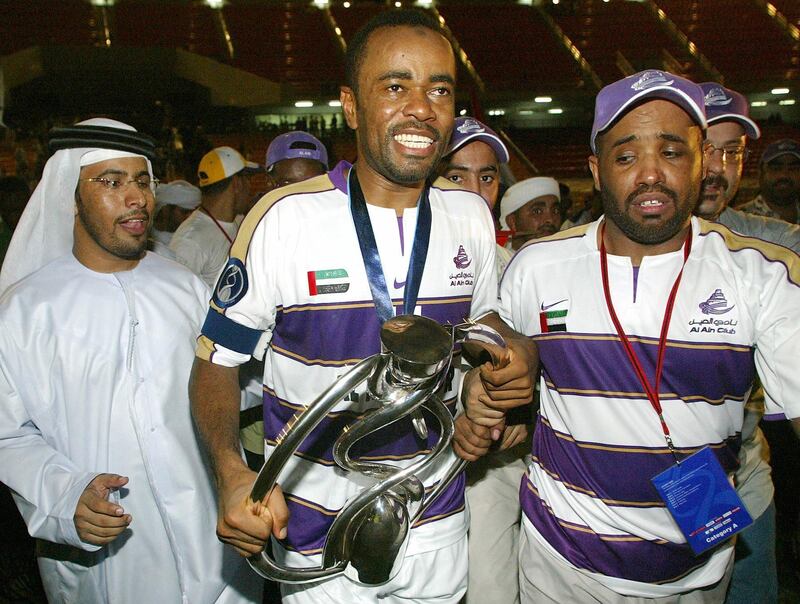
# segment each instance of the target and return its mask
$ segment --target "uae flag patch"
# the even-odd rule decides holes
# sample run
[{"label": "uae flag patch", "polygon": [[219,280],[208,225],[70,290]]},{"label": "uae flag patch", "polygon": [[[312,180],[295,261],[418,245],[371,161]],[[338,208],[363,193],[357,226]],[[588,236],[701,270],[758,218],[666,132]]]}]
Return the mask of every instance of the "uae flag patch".
[{"label": "uae flag patch", "polygon": [[343,293],[348,291],[350,285],[347,271],[342,268],[337,269],[332,269],[312,271],[307,272],[308,287],[309,295],[313,296],[325,294],[330,294]]},{"label": "uae flag patch", "polygon": [[565,310],[548,310],[540,312],[540,325],[542,333],[559,332],[564,332],[567,330],[566,321],[568,310],[564,309]]}]

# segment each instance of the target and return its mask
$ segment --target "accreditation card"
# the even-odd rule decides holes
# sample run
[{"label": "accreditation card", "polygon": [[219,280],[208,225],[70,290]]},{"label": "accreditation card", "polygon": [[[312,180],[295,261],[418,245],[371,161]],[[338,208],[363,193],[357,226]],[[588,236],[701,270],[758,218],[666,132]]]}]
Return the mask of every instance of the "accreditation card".
[{"label": "accreditation card", "polygon": [[705,447],[652,478],[653,484],[696,555],[725,541],[752,523],[752,519],[727,477],[718,460],[709,447]]}]

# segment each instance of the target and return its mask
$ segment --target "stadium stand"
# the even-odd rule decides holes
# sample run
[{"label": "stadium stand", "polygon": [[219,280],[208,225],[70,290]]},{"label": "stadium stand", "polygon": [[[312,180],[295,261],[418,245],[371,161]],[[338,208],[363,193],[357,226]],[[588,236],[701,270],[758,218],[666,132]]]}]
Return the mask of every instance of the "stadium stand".
[{"label": "stadium stand", "polygon": [[670,37],[643,2],[604,2],[600,0],[588,0],[580,3],[572,12],[554,11],[554,19],[581,51],[602,80],[607,83],[626,75],[618,64],[620,55],[636,71],[651,68],[664,69],[664,50],[686,67],[682,73],[687,77],[697,79],[705,78],[707,74],[693,60],[687,50]]},{"label": "stadium stand", "polygon": [[[668,16],[724,75],[726,85],[744,92],[750,91],[756,86],[771,82],[782,83],[789,79],[796,79],[800,73],[797,61],[799,48],[793,48],[776,23],[766,12],[754,2],[736,2],[735,6],[728,0],[655,0],[657,4]],[[733,44],[735,52],[730,51]],[[759,69],[752,69],[755,64]]]},{"label": "stadium stand", "polygon": [[485,6],[448,2],[438,5],[439,11],[469,57],[486,85],[496,92],[522,91],[532,94],[542,91],[549,92],[555,89],[574,89],[582,87],[581,74],[578,65],[564,46],[560,44],[534,7],[511,4],[496,4],[488,11]]},{"label": "stadium stand", "polygon": [[6,55],[28,47],[45,44],[52,45],[75,45],[80,46],[93,45],[95,41],[93,37],[94,25],[93,11],[91,5],[83,0],[64,0],[58,3],[59,14],[57,19],[42,17],[51,13],[54,3],[47,0],[28,0],[24,2],[0,2],[0,28],[2,32],[0,36],[0,54]]},{"label": "stadium stand", "polygon": [[[210,58],[225,59],[225,52],[221,36],[215,24],[213,10],[207,6],[198,3],[178,4],[153,0],[125,0],[113,5],[113,29],[112,44],[136,47],[152,47],[181,48]],[[148,28],[145,36],[141,23],[162,23],[170,26]]]},{"label": "stadium stand", "polygon": [[337,90],[343,74],[343,54],[326,22],[323,12],[308,5],[287,2],[282,5],[250,4],[232,4],[224,6],[223,13],[229,29],[234,50],[234,65],[278,82],[289,84],[295,92],[324,94]]}]

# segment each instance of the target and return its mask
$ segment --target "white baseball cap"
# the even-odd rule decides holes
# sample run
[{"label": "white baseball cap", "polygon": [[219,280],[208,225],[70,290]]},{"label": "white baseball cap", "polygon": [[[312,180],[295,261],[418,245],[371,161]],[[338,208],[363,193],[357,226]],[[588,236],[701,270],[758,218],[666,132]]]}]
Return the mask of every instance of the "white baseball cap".
[{"label": "white baseball cap", "polygon": [[222,146],[213,149],[205,155],[204,155],[199,164],[198,171],[198,180],[200,187],[204,187],[216,183],[233,176],[243,170],[257,171],[260,167],[259,164],[248,161],[236,150],[227,146]]}]

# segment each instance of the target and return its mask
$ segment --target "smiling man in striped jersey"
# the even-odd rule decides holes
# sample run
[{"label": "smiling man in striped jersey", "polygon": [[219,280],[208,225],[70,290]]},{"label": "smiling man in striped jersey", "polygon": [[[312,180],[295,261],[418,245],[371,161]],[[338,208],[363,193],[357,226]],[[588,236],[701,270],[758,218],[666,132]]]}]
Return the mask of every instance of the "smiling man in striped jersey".
[{"label": "smiling man in striped jersey", "polygon": [[[237,366],[266,349],[264,380],[264,419],[267,456],[287,423],[357,361],[380,351],[379,329],[383,321],[395,314],[421,314],[444,324],[487,315],[496,305],[497,283],[492,217],[481,196],[449,186],[447,181],[427,182],[447,144],[454,121],[455,60],[453,50],[434,19],[413,11],[388,11],[371,20],[349,43],[341,102],[348,125],[356,131],[358,160],[354,167],[342,162],[327,174],[270,192],[245,218],[215,292],[199,344],[191,389],[195,418],[214,461],[221,497],[218,535],[244,555],[259,553],[272,532],[275,557],[292,568],[319,565],[327,531],[340,508],[364,487],[334,464],[331,448],[336,437],[375,402],[361,393],[337,404],[283,470],[280,486],[264,505],[247,501],[255,476],[240,460],[237,438]],[[286,604],[361,602],[457,603],[466,589],[467,554],[463,475],[443,492],[413,527],[398,574],[381,586],[362,585],[342,575],[310,585],[282,585]],[[417,436],[408,417],[374,433],[359,449],[358,457],[404,464],[423,458],[438,438],[436,423],[431,422],[427,439]],[[515,388],[522,381],[521,398],[531,397],[527,363],[521,355],[508,368],[495,372],[494,382]],[[455,413],[462,373],[457,368],[442,398]],[[425,475],[425,487],[433,487],[445,468],[436,467]]]}]

